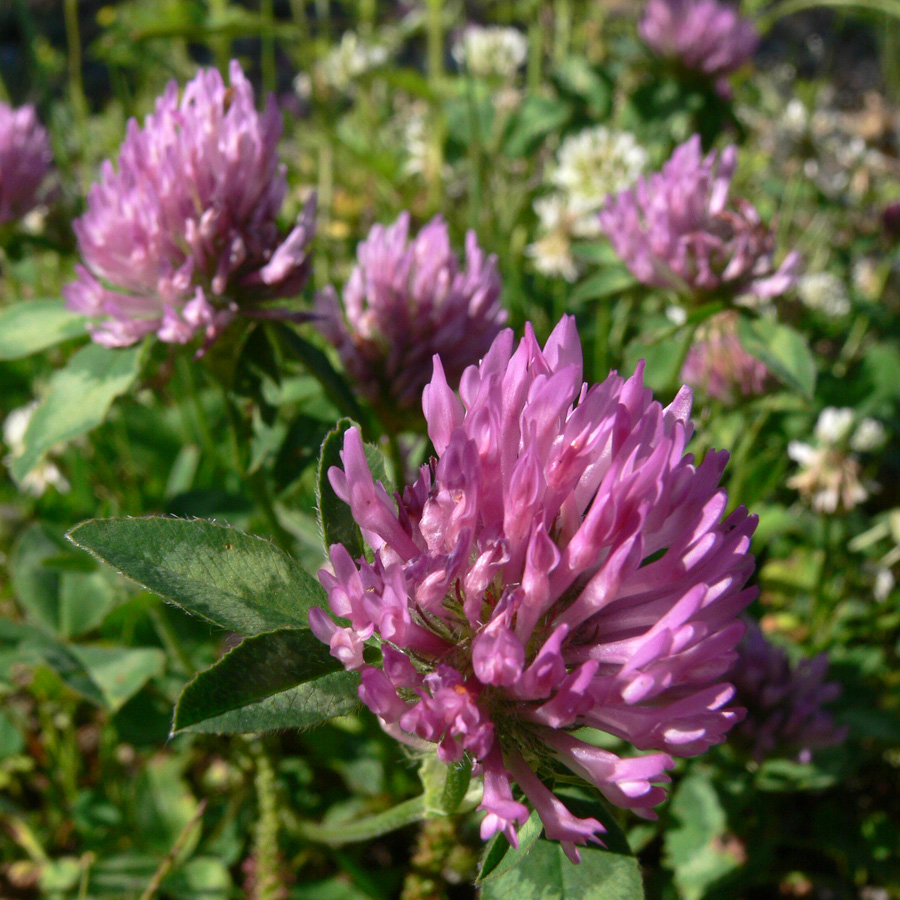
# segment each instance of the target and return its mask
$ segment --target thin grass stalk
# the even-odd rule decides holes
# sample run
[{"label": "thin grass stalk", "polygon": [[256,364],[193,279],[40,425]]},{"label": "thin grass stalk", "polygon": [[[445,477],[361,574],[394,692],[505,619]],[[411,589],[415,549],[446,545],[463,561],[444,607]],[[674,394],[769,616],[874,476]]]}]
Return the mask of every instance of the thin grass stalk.
[{"label": "thin grass stalk", "polygon": [[79,22],[78,0],[64,0],[64,16],[67,45],[67,64],[70,100],[75,116],[76,121],[80,128],[84,127],[87,119],[88,109],[83,85],[82,72],[82,55]]},{"label": "thin grass stalk", "polygon": [[274,0],[260,0],[261,32],[260,36],[261,44],[261,58],[260,63],[262,84],[264,93],[274,93],[277,89],[276,53],[274,29],[275,25]]}]

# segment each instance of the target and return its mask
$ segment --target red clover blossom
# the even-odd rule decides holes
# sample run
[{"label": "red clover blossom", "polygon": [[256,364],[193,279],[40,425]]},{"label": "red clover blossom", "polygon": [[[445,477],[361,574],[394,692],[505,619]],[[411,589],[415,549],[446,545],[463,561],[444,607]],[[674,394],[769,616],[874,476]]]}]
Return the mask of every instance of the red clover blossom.
[{"label": "red clover blossom", "polygon": [[740,15],[735,7],[719,0],[648,0],[638,31],[644,42],[658,55],[679,61],[685,68],[702,73],[715,79],[718,92],[727,95],[729,89],[725,76],[741,67],[752,58],[759,41],[759,37],[753,23]]},{"label": "red clover blossom", "polygon": [[71,309],[95,318],[93,340],[108,346],[126,346],[153,332],[165,342],[187,343],[201,330],[210,343],[242,308],[259,301],[296,294],[306,281],[310,267],[307,251],[314,229],[315,204],[308,202],[294,229],[285,237],[275,221],[287,190],[284,165],[278,163],[277,146],[284,125],[272,95],[261,114],[255,110],[253,89],[236,61],[231,62],[229,88],[216,69],[203,69],[186,87],[180,100],[177,82],[171,82],[142,127],[131,119],[116,170],[110,160],[104,163],[100,180],[90,191],[85,214],[73,225],[85,265],[76,267],[77,279],[63,289]]},{"label": "red clover blossom", "polygon": [[746,636],[738,648],[738,658],[729,676],[735,683],[737,700],[747,707],[747,716],[735,730],[734,738],[748,747],[752,758],[758,762],[770,757],[787,753],[795,754],[801,762],[810,762],[813,750],[839,744],[846,738],[847,729],[836,725],[824,707],[841,694],[840,684],[825,681],[828,665],[828,655],[823,653],[792,667],[785,651],[770,641],[755,622],[748,619]]},{"label": "red clover blossom", "polygon": [[16,220],[30,211],[38,202],[38,191],[52,164],[52,155],[47,133],[39,121],[34,107],[30,105],[15,108],[0,102],[0,225]]},{"label": "red clover blossom", "polygon": [[693,296],[725,292],[733,297],[746,292],[765,299],[779,296],[795,283],[800,258],[796,251],[789,254],[777,270],[774,265],[775,237],[748,200],[728,197],[737,161],[737,148],[731,145],[720,154],[712,151],[704,157],[698,135],[677,147],[660,172],[639,179],[634,187],[608,199],[599,221],[613,247],[635,276],[645,284]]},{"label": "red clover blossom", "polygon": [[[591,783],[611,802],[652,818],[675,756],[692,756],[721,741],[743,712],[728,705],[734,688],[724,680],[745,627],[737,617],[756,592],[743,586],[754,568],[748,545],[757,520],[741,507],[725,517],[726,492],[717,486],[728,454],[711,451],[698,466],[684,449],[691,434],[689,388],[664,409],[642,384],[642,367],[629,379],[612,372],[602,384],[582,384],[582,355],[574,318],[564,317],[541,349],[530,326],[516,348],[511,330],[501,332],[481,362],[464,370],[458,396],[448,385],[439,356],[422,402],[436,458],[421,468],[418,480],[393,499],[372,477],[358,430],[347,430],[340,467],[328,474],[337,495],[349,505],[375,558],[353,560],[342,544],[331,546],[331,569],[318,572],[339,625],[318,607],[310,613],[310,626],[346,667],[361,672],[360,698],[393,734],[431,741],[446,764],[468,754],[484,781],[482,838],[502,831],[513,844],[529,810],[513,793],[514,782],[539,814],[548,837],[560,841],[569,857],[578,862],[576,845],[599,840],[600,821],[575,817],[544,783],[560,764]],[[575,736],[584,727],[603,730],[650,754],[624,758]],[[363,644],[375,640],[384,654],[380,668],[363,662]]]},{"label": "red clover blossom", "polygon": [[455,385],[466,366],[483,357],[508,317],[500,304],[501,283],[495,255],[486,256],[472,231],[467,233],[465,269],[451,247],[448,228],[443,218],[435,217],[409,240],[410,216],[404,211],[392,226],[375,225],[357,249],[358,262],[344,288],[342,305],[331,286],[320,294],[317,303],[321,330],[337,348],[344,365],[362,392],[374,403],[386,401],[407,410],[416,406],[432,373],[432,356],[440,355],[448,379]]}]

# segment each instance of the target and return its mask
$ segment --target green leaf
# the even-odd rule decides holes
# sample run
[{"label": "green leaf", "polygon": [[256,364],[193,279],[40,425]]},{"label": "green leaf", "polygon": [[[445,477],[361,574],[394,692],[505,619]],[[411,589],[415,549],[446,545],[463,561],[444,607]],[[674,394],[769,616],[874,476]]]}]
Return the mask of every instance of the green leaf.
[{"label": "green leaf", "polygon": [[569,861],[559,843],[542,839],[535,842],[518,864],[483,882],[480,900],[600,900],[640,900],[644,897],[640,868],[635,857],[594,847],[580,847],[581,862],[577,865]]},{"label": "green leaf", "polygon": [[583,99],[591,108],[591,112],[602,121],[610,114],[613,95],[613,86],[608,79],[603,78],[588,62],[583,56],[568,55],[564,57],[554,70],[553,75],[563,89]]},{"label": "green leaf", "polygon": [[459,762],[448,765],[444,763],[435,755],[427,757],[421,764],[419,774],[423,784],[426,815],[431,816],[449,815],[457,811],[466,795],[471,779],[471,760],[464,756]]},{"label": "green leaf", "polygon": [[44,526],[36,525],[22,533],[11,554],[10,565],[11,578],[17,601],[29,618],[62,637],[71,637],[86,633],[99,625],[123,595],[112,574],[98,569],[93,561],[85,559],[89,566],[87,571],[78,571],[70,563],[82,561],[69,554],[60,554],[61,538],[55,538]]},{"label": "green leaf", "polygon": [[478,877],[479,882],[500,876],[519,864],[530,850],[541,835],[543,828],[541,821],[536,811],[532,811],[526,823],[518,829],[518,848],[513,848],[502,833],[495,834],[487,844],[483,855]]},{"label": "green leaf", "polygon": [[530,94],[525,99],[516,113],[511,119],[503,145],[503,151],[506,156],[517,158],[527,155],[548,134],[559,131],[569,119],[572,113],[571,106],[558,100]]},{"label": "green leaf", "polygon": [[608,298],[634,287],[637,281],[628,269],[620,265],[610,265],[580,282],[574,287],[568,297],[568,304],[570,308],[576,308],[588,301]]},{"label": "green leaf", "polygon": [[297,563],[270,542],[213,522],[154,517],[133,519],[123,518],[89,520],[68,532],[71,541],[149,589],[188,611],[224,628],[248,635],[284,627],[306,628],[308,611],[313,605],[326,605],[325,591]]},{"label": "green leaf", "polygon": [[369,419],[342,375],[335,370],[325,353],[313,344],[302,338],[287,325],[279,324],[274,327],[277,334],[291,352],[295,354],[307,369],[319,382],[329,400],[345,415],[368,426]]},{"label": "green leaf", "polygon": [[69,650],[84,668],[91,680],[99,688],[105,707],[114,712],[133,696],[152,678],[162,673],[165,666],[165,653],[157,648],[131,648],[107,646],[70,645]]},{"label": "green leaf", "polygon": [[74,354],[64,368],[56,372],[51,380],[48,394],[33,414],[23,439],[24,451],[10,466],[14,478],[19,481],[38,463],[45,452],[55,445],[86,433],[104,421],[110,406],[115,399],[129,389],[137,376],[141,360],[141,347],[113,350],[91,343]]},{"label": "green leaf", "polygon": [[805,338],[788,326],[780,324],[769,318],[764,317],[753,320],[741,315],[738,320],[738,336],[747,352],[765,364],[779,380],[811,400],[814,394],[816,379],[816,364]]},{"label": "green leaf", "polygon": [[358,703],[356,689],[359,679],[355,673],[345,672],[340,662],[331,655],[328,647],[307,630],[284,629],[247,638],[215,664],[199,674],[183,691],[176,708],[172,732],[188,731],[221,733],[254,732],[289,727],[307,727],[348,712]]},{"label": "green leaf", "polygon": [[674,870],[674,881],[683,900],[700,900],[712,884],[736,868],[740,864],[736,856],[726,850],[722,838],[727,826],[727,818],[711,781],[703,772],[694,772],[687,776],[679,785],[671,802],[671,814],[674,822],[664,834],[664,854],[667,865]]},{"label": "green leaf", "polygon": [[42,661],[58,674],[65,684],[82,696],[99,706],[105,706],[105,699],[101,690],[87,672],[83,663],[72,651],[72,649],[54,640],[45,634],[35,635],[23,643],[22,650],[29,651],[36,659]]},{"label": "green leaf", "polygon": [[26,746],[25,741],[21,734],[7,714],[0,710],[0,760],[16,755],[22,752]]},{"label": "green leaf", "polygon": [[0,311],[0,361],[24,357],[67,340],[87,335],[84,317],[66,310],[64,301],[55,299],[37,299],[12,305]]},{"label": "green leaf", "polygon": [[356,424],[351,419],[342,418],[324,440],[321,449],[318,466],[317,479],[317,503],[319,523],[326,553],[332,544],[342,543],[353,559],[357,559],[363,555],[364,547],[361,531],[353,518],[349,506],[339,498],[332,487],[327,472],[333,466],[342,467],[340,453],[343,447],[344,433]]},{"label": "green leaf", "polygon": [[384,453],[375,445],[368,443],[364,443],[364,450],[369,467],[373,477],[376,482],[380,481],[388,494],[393,495],[397,488],[388,474],[388,466]]},{"label": "green leaf", "polygon": [[163,881],[162,886],[165,895],[171,896],[176,900],[228,900],[235,895],[233,882],[227,867],[221,860],[208,856],[196,856],[170,873]]}]

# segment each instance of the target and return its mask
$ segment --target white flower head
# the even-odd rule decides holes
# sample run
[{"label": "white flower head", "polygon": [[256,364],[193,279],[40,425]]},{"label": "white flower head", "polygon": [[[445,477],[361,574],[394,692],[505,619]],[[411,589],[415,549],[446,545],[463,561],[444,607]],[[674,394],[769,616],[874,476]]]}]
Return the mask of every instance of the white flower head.
[{"label": "white flower head", "polygon": [[855,420],[855,414],[852,408],[845,408],[826,407],[820,414],[815,427],[814,433],[817,440],[821,443],[832,445],[836,445],[845,441],[849,436]]},{"label": "white flower head", "polygon": [[535,269],[546,276],[553,277],[559,276],[572,283],[577,279],[579,272],[577,264],[571,252],[571,244],[565,233],[560,231],[552,231],[540,237],[534,242],[527,246],[525,252],[534,262]]},{"label": "white flower head", "polygon": [[885,438],[885,430],[877,420],[866,418],[856,424],[856,413],[850,408],[827,407],[820,415],[814,430],[815,445],[799,441],[790,441],[787,450],[789,457],[799,464],[800,470],[787,481],[788,486],[796,489],[807,499],[816,511],[834,514],[839,508],[849,510],[865,501],[879,486],[873,482],[863,480],[862,469],[859,459],[850,449],[861,452],[877,448]]},{"label": "white flower head", "polygon": [[600,211],[608,195],[632,187],[647,165],[648,159],[646,152],[630,132],[614,132],[603,126],[597,126],[568,137],[562,142],[557,154],[557,165],[550,178],[554,186],[566,195],[570,208],[582,216]]},{"label": "white flower head", "polygon": [[861,420],[850,440],[851,448],[859,452],[868,452],[879,449],[884,443],[886,439],[886,430],[880,421],[867,417]]},{"label": "white flower head", "polygon": [[[25,450],[25,436],[33,414],[39,405],[39,401],[35,400],[25,406],[12,410],[4,420],[2,428],[3,440],[10,452],[3,458],[3,462],[8,468]],[[49,486],[55,487],[60,493],[67,493],[72,487],[55,463],[44,458],[20,480],[19,486],[22,491],[36,497],[43,495]]]},{"label": "white flower head", "polygon": [[877,566],[873,582],[873,595],[878,602],[884,602],[888,597],[895,586],[896,582],[891,569],[886,566]]},{"label": "white flower head", "polygon": [[384,64],[389,58],[388,49],[384,46],[363,42],[355,32],[349,31],[343,34],[340,43],[329,52],[322,63],[322,70],[327,81],[335,89],[345,91],[353,81],[363,74]]},{"label": "white flower head", "polygon": [[569,281],[575,281],[580,271],[571,251],[572,238],[577,232],[578,215],[571,210],[565,196],[559,192],[537,198],[533,204],[539,223],[537,239],[526,248],[526,254],[534,260],[535,269],[548,277],[560,276]]},{"label": "white flower head", "polygon": [[846,285],[841,279],[829,272],[816,272],[803,275],[798,282],[797,286],[798,294],[802,302],[811,309],[816,309],[831,317],[837,318],[845,315],[850,311],[851,305]]},{"label": "white flower head", "polygon": [[455,62],[476,77],[512,79],[527,57],[528,47],[526,37],[517,29],[499,26],[489,26],[469,25],[462,32],[460,36],[454,43],[451,51]]}]

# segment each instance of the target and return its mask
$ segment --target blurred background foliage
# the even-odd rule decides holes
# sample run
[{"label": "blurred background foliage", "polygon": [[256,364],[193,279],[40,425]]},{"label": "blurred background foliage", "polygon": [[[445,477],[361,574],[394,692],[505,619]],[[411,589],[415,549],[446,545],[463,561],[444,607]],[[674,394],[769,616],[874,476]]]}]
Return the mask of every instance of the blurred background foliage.
[{"label": "blurred background foliage", "polygon": [[[345,281],[367,229],[408,209],[419,224],[441,212],[459,248],[468,228],[499,258],[510,322],[518,333],[531,320],[542,339],[564,311],[577,314],[590,382],[647,359],[647,381],[665,402],[674,395],[685,351],[711,308],[672,317],[673,297],[638,285],[604,239],[564,236],[574,277],[541,274],[531,249],[541,235],[534,200],[547,194],[557,151],[567,137],[599,124],[634,134],[657,169],[676,145],[698,130],[707,145],[740,144],[736,186],[777,229],[778,248],[800,250],[807,273],[799,288],[778,301],[779,339],[765,318],[747,319],[778,382],[766,395],[727,402],[698,394],[693,451],[731,450],[726,479],[733,500],[759,513],[756,617],[795,660],[826,651],[843,694],[831,707],[848,739],[807,759],[785,756],[754,763],[730,743],[679,767],[673,794],[656,824],[621,818],[652,898],[796,897],[878,900],[900,897],[900,593],[893,584],[900,556],[898,475],[900,159],[900,3],[745,2],[764,34],[754,67],[736,75],[730,99],[655,62],[635,35],[636,3],[609,0],[363,2],[6,0],[0,9],[0,96],[14,104],[34,102],[50,133],[56,166],[52,200],[0,238],[0,306],[57,298],[77,259],[71,225],[104,159],[115,158],[128,118],[146,115],[170,78],[185,83],[201,67],[239,58],[260,92],[275,92],[286,123],[281,149],[291,187],[282,218],[291,221],[314,190],[320,203],[312,292]],[[372,417],[333,382],[330,349],[309,327],[301,345],[262,327],[221,342],[199,362],[169,344],[147,347],[98,426],[50,452],[59,478],[0,480],[0,897],[342,900],[469,896],[481,843],[470,819],[440,819],[364,843],[332,847],[307,839],[308,821],[348,822],[417,793],[416,769],[369,714],[353,714],[307,732],[251,736],[169,735],[173,702],[192,675],[215,661],[234,640],[92,562],[62,538],[69,527],[89,517],[156,513],[213,518],[271,538],[314,571],[323,560],[315,520],[315,466],[321,442],[341,414]],[[826,407],[848,407],[885,425],[887,440],[863,459],[870,497],[838,515],[816,510],[786,483],[797,467],[785,447],[808,437]],[[467,22],[516,27],[528,44],[525,65],[510,75],[474,75],[458,65],[450,49]],[[32,355],[0,352],[3,416],[41,397],[81,344],[69,339]],[[425,438],[408,438],[412,460],[426,455]]]}]

